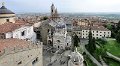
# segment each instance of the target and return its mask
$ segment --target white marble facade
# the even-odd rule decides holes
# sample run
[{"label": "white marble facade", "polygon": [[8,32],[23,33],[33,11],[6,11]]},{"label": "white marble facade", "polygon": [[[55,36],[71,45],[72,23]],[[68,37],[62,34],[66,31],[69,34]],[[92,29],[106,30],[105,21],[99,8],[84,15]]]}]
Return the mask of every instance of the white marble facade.
[{"label": "white marble facade", "polygon": [[71,45],[71,37],[72,36],[68,35],[67,31],[67,27],[64,21],[65,20],[60,20],[59,22],[58,20],[56,27],[55,25],[55,30],[53,36],[53,47],[59,49],[65,49],[66,47],[70,47]]}]

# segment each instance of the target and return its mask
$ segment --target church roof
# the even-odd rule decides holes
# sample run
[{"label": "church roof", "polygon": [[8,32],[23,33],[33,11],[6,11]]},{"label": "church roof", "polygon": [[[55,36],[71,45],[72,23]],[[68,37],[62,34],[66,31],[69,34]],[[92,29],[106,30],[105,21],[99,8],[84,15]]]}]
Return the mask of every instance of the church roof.
[{"label": "church roof", "polygon": [[0,9],[0,14],[15,14],[15,13],[8,9],[3,5]]}]

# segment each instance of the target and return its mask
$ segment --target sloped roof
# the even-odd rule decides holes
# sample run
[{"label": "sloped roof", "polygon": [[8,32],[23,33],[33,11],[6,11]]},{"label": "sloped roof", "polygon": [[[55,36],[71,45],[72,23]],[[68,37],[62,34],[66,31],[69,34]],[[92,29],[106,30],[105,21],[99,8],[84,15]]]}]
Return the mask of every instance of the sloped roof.
[{"label": "sloped roof", "polygon": [[0,25],[0,33],[5,33],[14,31],[15,29],[19,29],[20,28],[24,25],[28,26],[32,26],[31,25],[25,22],[21,21],[17,21],[14,23],[8,22],[4,24]]},{"label": "sloped roof", "polygon": [[15,13],[8,9],[4,6],[3,5],[0,9],[0,14],[15,14]]},{"label": "sloped roof", "polygon": [[26,46],[27,48],[30,43],[30,41],[20,40],[22,39],[17,39],[13,38],[15,39],[11,38],[13,39],[0,39],[0,51],[4,50],[6,48],[15,48],[13,47],[23,48],[24,47],[25,48]]},{"label": "sloped roof", "polygon": [[104,31],[111,31],[106,28],[102,26],[90,26],[92,27],[88,26],[81,26],[81,29],[84,30],[89,30],[91,27],[91,30],[95,30]]}]

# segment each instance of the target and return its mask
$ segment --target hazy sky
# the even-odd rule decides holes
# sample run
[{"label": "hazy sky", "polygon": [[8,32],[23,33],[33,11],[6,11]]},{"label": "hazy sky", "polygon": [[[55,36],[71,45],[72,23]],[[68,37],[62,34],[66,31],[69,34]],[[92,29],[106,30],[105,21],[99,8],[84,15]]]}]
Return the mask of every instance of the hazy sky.
[{"label": "hazy sky", "polygon": [[6,6],[8,7],[6,8],[8,8],[15,12],[50,12],[50,7],[52,3],[54,3],[58,10],[58,12],[120,12],[120,0],[0,0],[0,2],[4,1]]}]

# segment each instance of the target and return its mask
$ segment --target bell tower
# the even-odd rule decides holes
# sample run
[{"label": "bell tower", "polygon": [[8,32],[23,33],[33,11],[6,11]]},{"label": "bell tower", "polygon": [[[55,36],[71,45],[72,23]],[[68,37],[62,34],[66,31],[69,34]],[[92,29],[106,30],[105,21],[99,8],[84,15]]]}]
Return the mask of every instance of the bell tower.
[{"label": "bell tower", "polygon": [[57,7],[56,9],[53,3],[51,6],[51,19],[53,20],[57,20],[55,19],[59,18],[57,10]]},{"label": "bell tower", "polygon": [[51,6],[51,17],[54,17],[55,9],[55,7],[53,3]]}]

